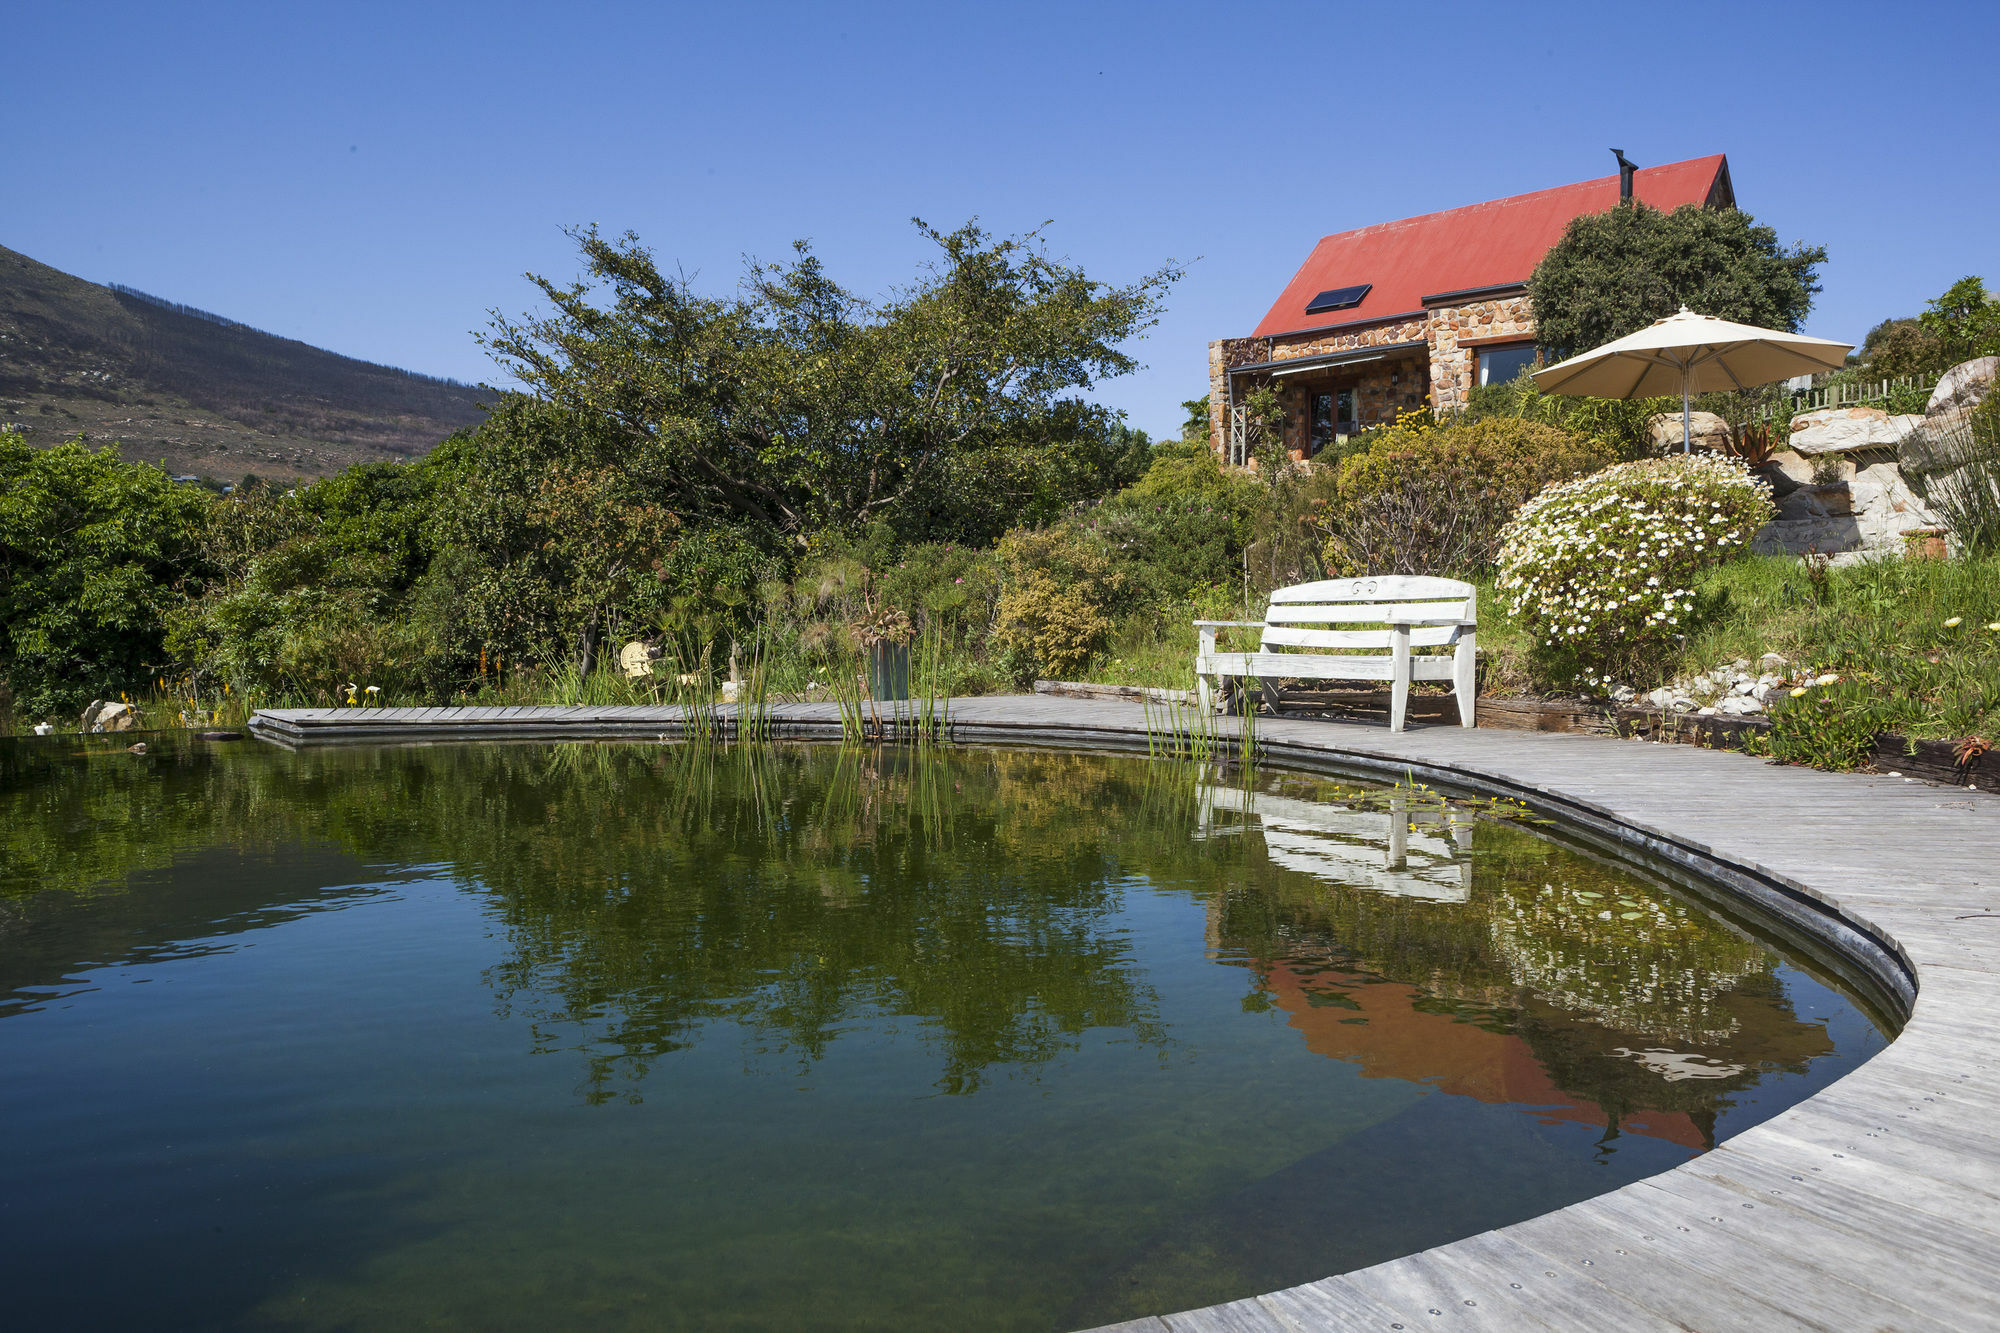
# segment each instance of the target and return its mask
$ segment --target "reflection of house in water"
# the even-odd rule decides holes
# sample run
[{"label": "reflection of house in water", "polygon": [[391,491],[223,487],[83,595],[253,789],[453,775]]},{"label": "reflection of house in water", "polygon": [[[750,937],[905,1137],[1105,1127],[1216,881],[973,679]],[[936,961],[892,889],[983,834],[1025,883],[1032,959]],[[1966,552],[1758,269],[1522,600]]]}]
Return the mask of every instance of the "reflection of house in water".
[{"label": "reflection of house in water", "polygon": [[[1356,1065],[1364,1076],[1430,1083],[1440,1091],[1494,1105],[1513,1105],[1547,1123],[1566,1122],[1610,1127],[1616,1116],[1598,1103],[1560,1089],[1526,1039],[1416,1006],[1430,997],[1417,986],[1279,962],[1264,974],[1268,993],[1312,1052]],[[1616,1130],[1674,1142],[1697,1152],[1709,1147],[1714,1116],[1649,1110],[1616,1123]],[[1327,1003],[1329,993],[1353,1002],[1354,1008]]]},{"label": "reflection of house in water", "polygon": [[1392,799],[1390,811],[1357,810],[1225,786],[1210,786],[1203,790],[1198,839],[1260,831],[1271,862],[1331,882],[1404,897],[1461,903],[1469,899],[1472,866],[1463,856],[1471,847],[1471,819],[1428,808],[1413,816]]},{"label": "reflection of house in water", "polygon": [[[1773,976],[1771,955],[1696,910],[1655,903],[1654,893],[1519,828],[1476,822],[1451,806],[1386,796],[1387,809],[1361,809],[1218,785],[1203,792],[1194,837],[1261,843],[1274,877],[1252,870],[1259,889],[1209,902],[1208,937],[1218,954],[1254,969],[1259,989],[1314,1052],[1355,1065],[1364,1076],[1428,1083],[1443,1092],[1520,1110],[1550,1124],[1570,1122],[1658,1139],[1698,1151],[1713,1145],[1716,1114],[1773,1069],[1799,1069],[1833,1049],[1823,1026],[1800,1020]],[[1639,895],[1647,934],[1597,906],[1606,893]],[[1539,966],[1523,970],[1518,955],[1531,944]],[[1485,856],[1473,858],[1475,832]]]}]

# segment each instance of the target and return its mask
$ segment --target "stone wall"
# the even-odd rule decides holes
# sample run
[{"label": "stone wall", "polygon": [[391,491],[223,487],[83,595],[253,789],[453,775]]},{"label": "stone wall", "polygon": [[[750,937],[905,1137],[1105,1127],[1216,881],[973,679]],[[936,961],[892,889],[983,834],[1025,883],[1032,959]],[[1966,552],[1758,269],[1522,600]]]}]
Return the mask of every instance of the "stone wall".
[{"label": "stone wall", "polygon": [[[1209,345],[1210,444],[1219,456],[1227,459],[1229,368],[1422,341],[1430,350],[1379,362],[1365,362],[1346,370],[1331,366],[1324,375],[1303,375],[1286,386],[1287,409],[1286,442],[1288,452],[1302,457],[1309,431],[1307,400],[1311,392],[1350,387],[1358,389],[1357,414],[1362,427],[1392,423],[1399,411],[1427,405],[1443,413],[1462,409],[1473,386],[1477,347],[1500,342],[1532,340],[1535,332],[1531,304],[1525,293],[1439,307],[1403,319],[1265,338],[1218,339]],[[1239,392],[1251,386],[1239,381]]]},{"label": "stone wall", "polygon": [[1238,366],[1271,360],[1271,339],[1249,337],[1214,340],[1209,345],[1209,404],[1210,448],[1227,463],[1229,386],[1228,371]]},{"label": "stone wall", "polygon": [[1525,293],[1453,306],[1434,307],[1428,311],[1424,335],[1431,347],[1429,374],[1433,407],[1442,413],[1463,409],[1474,383],[1476,347],[1490,341],[1532,341],[1535,331],[1531,302]]}]

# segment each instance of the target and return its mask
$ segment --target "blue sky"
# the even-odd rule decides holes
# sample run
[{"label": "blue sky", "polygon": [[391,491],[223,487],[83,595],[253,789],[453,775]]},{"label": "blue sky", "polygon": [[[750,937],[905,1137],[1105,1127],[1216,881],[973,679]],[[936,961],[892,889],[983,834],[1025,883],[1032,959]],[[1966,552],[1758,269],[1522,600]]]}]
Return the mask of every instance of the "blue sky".
[{"label": "blue sky", "polygon": [[1206,341],[1248,332],[1320,234],[1610,173],[1612,145],[1643,165],[1726,151],[1741,205],[1779,232],[1831,250],[1809,332],[1853,341],[1971,272],[2000,282],[2000,151],[1989,128],[2000,5],[1422,6],[1405,2],[1362,5],[476,5],[22,5],[8,19],[9,72],[0,83],[0,243],[93,281],[118,281],[355,356],[475,381],[496,377],[471,335],[491,310],[528,307],[527,270],[567,279],[577,267],[566,224],[628,230],[715,290],[735,284],[745,255],[781,258],[794,238],[810,238],[837,278],[868,295],[909,279],[928,249],[907,219],[1017,231],[1051,220],[1051,247],[1103,280],[1131,281],[1172,258],[1189,265],[1161,324],[1133,349],[1147,369],[1103,387],[1100,397],[1158,436],[1178,429],[1180,400],[1204,393]]}]

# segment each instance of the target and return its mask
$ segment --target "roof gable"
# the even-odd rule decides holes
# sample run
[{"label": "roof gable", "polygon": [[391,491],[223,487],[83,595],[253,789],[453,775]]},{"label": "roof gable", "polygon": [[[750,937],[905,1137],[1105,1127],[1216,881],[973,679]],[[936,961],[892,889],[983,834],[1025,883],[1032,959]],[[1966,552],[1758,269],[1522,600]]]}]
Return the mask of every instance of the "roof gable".
[{"label": "roof gable", "polygon": [[[1343,232],[1322,238],[1257,328],[1254,336],[1264,337],[1357,324],[1420,311],[1426,296],[1524,283],[1573,217],[1614,208],[1619,198],[1619,176],[1612,176]],[[1733,203],[1724,154],[1638,170],[1633,181],[1635,198],[1652,207],[1668,210],[1687,204]],[[1372,284],[1357,305],[1308,315],[1306,308],[1321,292]]]}]

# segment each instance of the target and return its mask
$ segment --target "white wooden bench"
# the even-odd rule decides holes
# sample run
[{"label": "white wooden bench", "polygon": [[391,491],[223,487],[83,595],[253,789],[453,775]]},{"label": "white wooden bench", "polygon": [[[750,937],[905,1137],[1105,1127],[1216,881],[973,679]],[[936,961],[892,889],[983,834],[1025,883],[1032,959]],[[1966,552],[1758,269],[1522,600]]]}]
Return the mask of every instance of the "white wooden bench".
[{"label": "white wooden bench", "polygon": [[[1381,680],[1391,683],[1391,730],[1404,730],[1410,681],[1451,681],[1462,727],[1474,726],[1476,593],[1470,583],[1422,576],[1379,576],[1314,582],[1275,590],[1262,622],[1196,621],[1200,641],[1194,670],[1201,707],[1212,707],[1211,676],[1219,687],[1226,678],[1256,678],[1275,707],[1275,680],[1287,679]],[[1257,628],[1263,632],[1258,652],[1217,652],[1217,631],[1230,628]],[[1449,654],[1416,650],[1449,648]]]}]

